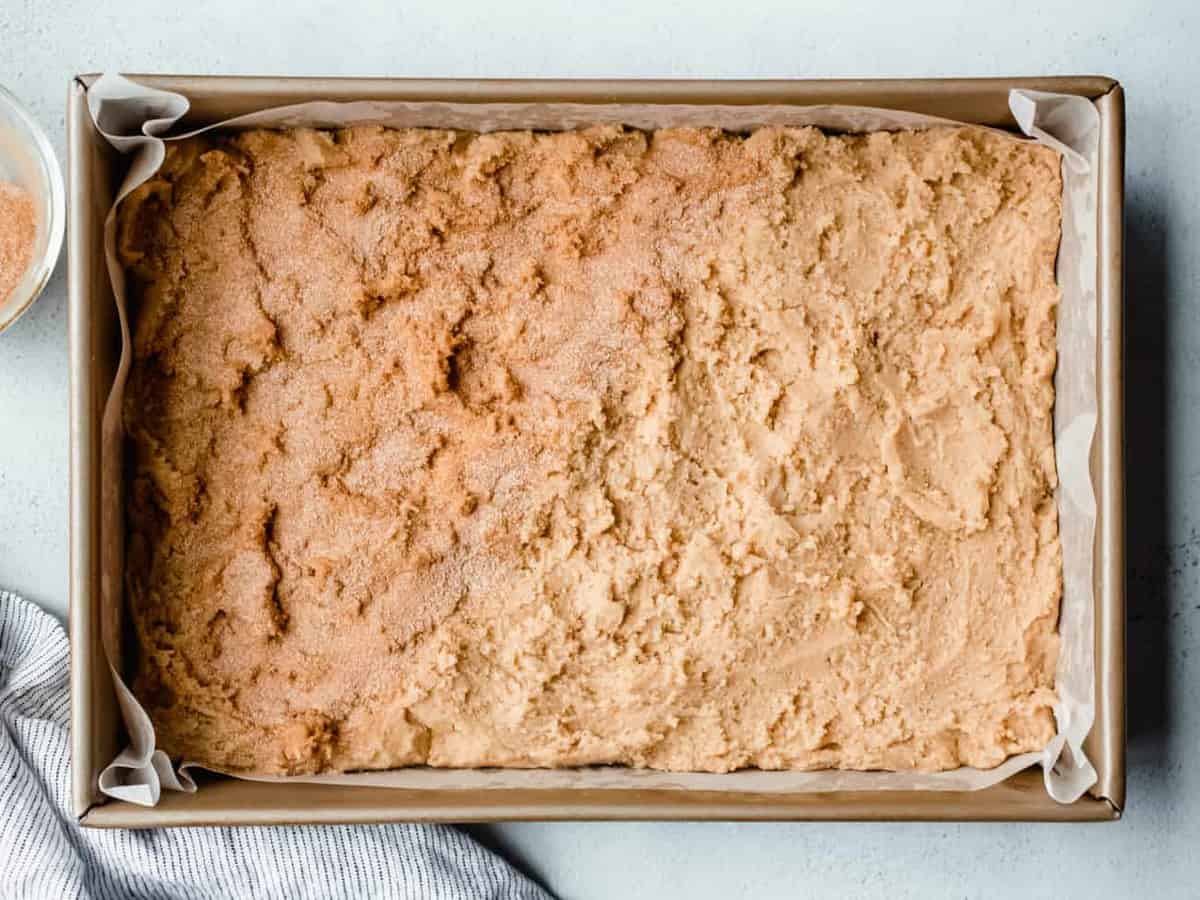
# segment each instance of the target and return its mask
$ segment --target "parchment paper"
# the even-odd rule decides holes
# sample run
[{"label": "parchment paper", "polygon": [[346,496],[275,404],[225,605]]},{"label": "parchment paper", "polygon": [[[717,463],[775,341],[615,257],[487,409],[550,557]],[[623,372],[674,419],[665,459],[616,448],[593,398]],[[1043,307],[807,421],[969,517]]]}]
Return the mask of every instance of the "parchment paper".
[{"label": "parchment paper", "polygon": [[[453,770],[422,767],[351,774],[252,779],[420,789],[540,788],[664,788],[772,793],[848,790],[976,790],[993,785],[1032,765],[1041,765],[1047,791],[1057,802],[1073,803],[1097,778],[1081,747],[1094,719],[1094,655],[1093,542],[1095,506],[1089,459],[1096,418],[1096,234],[1098,113],[1085,98],[1014,89],[1009,104],[1022,132],[1062,153],[1064,183],[1062,240],[1055,273],[1062,291],[1057,327],[1058,360],[1054,428],[1059,487],[1056,493],[1064,566],[1064,586],[1060,617],[1061,650],[1056,675],[1056,735],[1042,751],[1017,755],[991,770],[964,768],[942,773],[748,770],[725,774],[661,772],[617,767],[541,770],[491,769]],[[130,744],[101,774],[99,786],[106,795],[144,805],[156,805],[161,789],[195,791],[186,760],[177,770],[158,748],[149,717],[125,684],[120,663],[124,527],[121,502],[122,400],[131,355],[123,272],[115,253],[115,204],[159,170],[167,142],[216,128],[279,127],[337,127],[362,124],[488,131],[511,129],[563,130],[598,123],[621,123],[643,129],[694,124],[743,131],[766,125],[815,126],[843,132],[912,129],[959,123],[909,112],[848,106],[726,106],[611,104],[385,102],[314,102],[259,111],[184,134],[167,135],[189,107],[186,97],[141,86],[116,75],[104,75],[88,92],[89,109],[100,131],[118,151],[131,155],[131,165],[105,222],[105,249],[121,326],[122,354],[102,422],[102,616],[105,648]]]}]

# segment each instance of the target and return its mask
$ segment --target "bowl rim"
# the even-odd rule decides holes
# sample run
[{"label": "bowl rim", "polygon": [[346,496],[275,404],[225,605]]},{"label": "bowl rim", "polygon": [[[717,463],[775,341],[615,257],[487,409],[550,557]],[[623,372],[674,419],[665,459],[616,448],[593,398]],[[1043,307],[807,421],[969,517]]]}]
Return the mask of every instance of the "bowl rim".
[{"label": "bowl rim", "polygon": [[45,131],[23,102],[8,89],[0,84],[0,105],[11,111],[12,116],[25,131],[42,165],[49,188],[49,197],[38,198],[41,213],[47,217],[45,249],[39,256],[31,260],[25,272],[9,297],[0,299],[0,309],[15,300],[15,306],[6,312],[0,312],[0,334],[15,323],[33,304],[41,294],[56,267],[61,252],[65,231],[65,186],[61,168],[55,151]]}]

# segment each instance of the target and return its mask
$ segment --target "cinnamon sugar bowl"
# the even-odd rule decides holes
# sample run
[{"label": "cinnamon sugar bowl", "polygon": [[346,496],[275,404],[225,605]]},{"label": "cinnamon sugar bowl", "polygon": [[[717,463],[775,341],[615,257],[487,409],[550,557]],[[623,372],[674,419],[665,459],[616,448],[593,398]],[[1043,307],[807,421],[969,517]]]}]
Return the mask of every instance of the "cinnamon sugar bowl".
[{"label": "cinnamon sugar bowl", "polygon": [[38,297],[49,279],[61,249],[65,220],[65,201],[62,175],[52,147],[45,133],[28,111],[11,93],[0,86],[0,332],[12,324]]}]

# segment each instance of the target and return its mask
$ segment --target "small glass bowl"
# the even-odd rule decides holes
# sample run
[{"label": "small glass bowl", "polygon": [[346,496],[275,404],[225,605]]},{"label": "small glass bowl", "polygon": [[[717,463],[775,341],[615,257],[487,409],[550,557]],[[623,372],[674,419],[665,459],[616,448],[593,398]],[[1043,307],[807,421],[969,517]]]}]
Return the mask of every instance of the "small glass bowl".
[{"label": "small glass bowl", "polygon": [[34,246],[27,269],[9,296],[0,300],[0,332],[5,329],[33,304],[50,278],[61,250],[65,223],[65,195],[62,174],[52,147],[45,133],[28,111],[10,92],[0,86],[0,181],[7,181],[27,190],[33,198],[36,212],[36,232]]}]

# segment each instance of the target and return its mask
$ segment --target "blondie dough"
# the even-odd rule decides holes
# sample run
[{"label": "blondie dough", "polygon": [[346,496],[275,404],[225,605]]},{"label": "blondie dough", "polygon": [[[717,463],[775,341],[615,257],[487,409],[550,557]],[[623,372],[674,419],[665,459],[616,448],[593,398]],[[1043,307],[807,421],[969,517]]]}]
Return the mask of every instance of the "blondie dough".
[{"label": "blondie dough", "polygon": [[1060,583],[1052,419],[1061,187],[1058,157],[1047,149],[975,128],[851,136],[772,127],[744,137],[715,130],[593,128],[577,132],[472,134],[433,130],[252,131],[173,143],[161,172],[123,204],[118,241],[135,299],[134,361],[124,408],[129,441],[127,585],[140,654],[136,686],[167,752],[223,770],[302,773],[415,765],[545,767],[615,764],[671,770],[988,768],[1051,739]]}]

